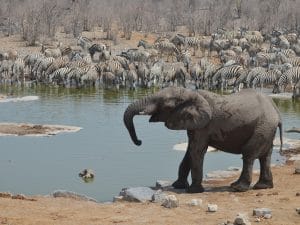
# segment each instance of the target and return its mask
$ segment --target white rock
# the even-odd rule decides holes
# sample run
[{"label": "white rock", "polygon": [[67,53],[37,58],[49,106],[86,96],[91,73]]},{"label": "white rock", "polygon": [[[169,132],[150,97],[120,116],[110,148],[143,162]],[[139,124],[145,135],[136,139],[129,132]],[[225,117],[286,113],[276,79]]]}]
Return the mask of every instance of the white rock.
[{"label": "white rock", "polygon": [[172,185],[172,181],[164,180],[157,180],[156,183],[156,188],[166,188],[171,186]]},{"label": "white rock", "polygon": [[270,214],[265,214],[264,217],[264,219],[271,219],[272,217],[272,215]]},{"label": "white rock", "polygon": [[270,214],[270,216],[272,212],[271,209],[267,208],[255,208],[257,209],[253,209],[253,215],[255,216],[259,216],[257,217],[263,216],[267,214]]},{"label": "white rock", "polygon": [[202,201],[203,203],[202,199],[192,199],[190,203],[188,204],[191,206],[198,206],[202,205]]},{"label": "white rock", "polygon": [[162,205],[163,206],[167,208],[175,208],[179,206],[179,202],[175,195],[170,195],[166,196],[166,197],[163,202]]},{"label": "white rock", "polygon": [[152,202],[158,203],[162,203],[166,198],[167,196],[168,195],[161,190],[159,190],[155,192],[152,196]]},{"label": "white rock", "polygon": [[124,196],[114,196],[113,198],[113,202],[119,202],[124,200]]},{"label": "white rock", "polygon": [[217,212],[218,208],[219,207],[215,204],[208,204],[208,212]]},{"label": "white rock", "polygon": [[296,213],[297,211],[299,215],[300,213],[300,208],[296,208]]}]

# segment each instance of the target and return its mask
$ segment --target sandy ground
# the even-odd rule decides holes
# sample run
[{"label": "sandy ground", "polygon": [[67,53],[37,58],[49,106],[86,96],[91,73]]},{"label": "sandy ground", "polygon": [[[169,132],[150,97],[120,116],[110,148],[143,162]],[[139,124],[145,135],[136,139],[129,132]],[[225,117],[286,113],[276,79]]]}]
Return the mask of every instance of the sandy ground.
[{"label": "sandy ground", "polygon": [[[195,194],[168,192],[169,194],[173,194],[179,199],[179,207],[171,209],[165,208],[158,203],[145,202],[147,203],[122,202],[110,203],[110,204],[90,202],[64,198],[56,198],[41,196],[31,196],[24,199],[21,195],[13,198],[5,196],[0,197],[0,224],[21,225],[47,225],[51,224],[63,225],[67,224],[78,225],[126,224],[130,225],[141,224],[168,224],[172,225],[177,224],[195,224],[216,225],[228,221],[233,221],[237,213],[246,213],[252,224],[256,224],[256,218],[252,214],[254,208],[259,208],[266,207],[272,210],[272,219],[260,219],[259,224],[278,225],[299,225],[300,217],[294,210],[300,206],[300,174],[295,174],[294,163],[290,162],[283,166],[277,166],[272,169],[274,180],[274,188],[265,190],[252,190],[242,193],[232,192],[228,186],[235,178],[218,181],[211,181],[205,185],[207,192]],[[207,204],[218,204],[218,211],[213,213],[207,211]],[[190,206],[191,199],[202,199],[203,202],[201,206]],[[254,174],[253,182],[257,181],[257,174]]]},{"label": "sandy ground", "polygon": [[0,123],[0,136],[6,136],[10,135],[17,136],[48,136],[55,135],[59,133],[72,132],[76,132],[80,130],[82,128],[78,127],[69,126],[57,125],[43,125],[39,124],[19,123],[21,124],[15,123]]}]

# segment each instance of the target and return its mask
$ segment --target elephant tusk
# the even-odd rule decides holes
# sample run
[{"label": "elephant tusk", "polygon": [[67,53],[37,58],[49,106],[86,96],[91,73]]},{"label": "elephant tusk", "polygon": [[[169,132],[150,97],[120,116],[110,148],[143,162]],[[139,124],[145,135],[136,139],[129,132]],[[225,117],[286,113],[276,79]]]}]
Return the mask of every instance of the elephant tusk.
[{"label": "elephant tusk", "polygon": [[146,112],[143,111],[139,112],[139,115],[145,115],[145,113]]}]

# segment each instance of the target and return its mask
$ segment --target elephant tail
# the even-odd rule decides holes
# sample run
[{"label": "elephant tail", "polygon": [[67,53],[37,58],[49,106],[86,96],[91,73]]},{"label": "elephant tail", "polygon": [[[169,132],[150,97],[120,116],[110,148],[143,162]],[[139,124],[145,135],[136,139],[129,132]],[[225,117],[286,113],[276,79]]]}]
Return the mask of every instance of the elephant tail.
[{"label": "elephant tail", "polygon": [[282,133],[282,123],[281,120],[278,124],[278,126],[280,134],[280,154],[282,151],[283,142]]}]

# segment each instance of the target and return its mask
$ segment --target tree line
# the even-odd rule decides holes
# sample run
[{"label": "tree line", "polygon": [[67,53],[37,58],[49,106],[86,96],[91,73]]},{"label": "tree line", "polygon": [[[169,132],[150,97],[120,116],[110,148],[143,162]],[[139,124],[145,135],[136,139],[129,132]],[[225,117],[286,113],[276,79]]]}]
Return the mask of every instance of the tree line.
[{"label": "tree line", "polygon": [[198,34],[205,35],[210,35],[215,32],[224,31],[236,31],[242,27],[251,30],[258,30],[262,32],[269,33],[274,29],[288,32],[300,32],[300,1],[296,0],[121,0],[11,0],[0,0],[0,32],[5,35],[20,34],[23,39],[32,45],[42,36],[53,38],[58,28],[62,28],[65,33],[71,34],[75,37],[78,37],[82,31],[89,31],[96,27],[101,27],[106,34],[108,39],[114,40],[118,32],[121,31],[126,39],[130,39],[132,31],[137,31],[157,33],[176,32],[179,26],[186,27],[190,37]]}]

